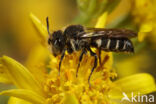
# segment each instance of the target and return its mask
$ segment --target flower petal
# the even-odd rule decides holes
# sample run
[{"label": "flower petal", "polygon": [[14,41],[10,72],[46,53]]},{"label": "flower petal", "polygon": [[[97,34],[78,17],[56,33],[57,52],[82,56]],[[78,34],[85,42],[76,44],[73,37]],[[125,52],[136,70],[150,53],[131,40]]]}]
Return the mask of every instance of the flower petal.
[{"label": "flower petal", "polygon": [[10,84],[11,82],[8,77],[8,76],[4,71],[3,67],[0,63],[0,83]]},{"label": "flower petal", "polygon": [[4,55],[1,59],[0,57],[0,61],[3,66],[4,66],[5,70],[5,71],[8,75],[11,81],[18,87],[23,89],[27,89],[35,91],[40,94],[43,94],[41,86],[38,82],[27,69],[28,68],[26,68],[22,65],[13,59],[9,57],[5,56]]},{"label": "flower petal", "polygon": [[37,46],[31,50],[31,51],[26,61],[26,65],[29,69],[30,72],[34,75],[37,80],[41,83],[45,81],[46,67],[46,66],[48,62],[48,57],[50,60],[49,55],[50,53],[47,48],[46,49],[43,45],[39,45]]},{"label": "flower petal", "polygon": [[8,104],[33,104],[29,102],[22,99],[21,99],[14,97],[10,97],[10,100],[9,98]]},{"label": "flower petal", "polygon": [[110,89],[109,96],[110,98],[115,99],[119,99],[123,98],[123,95],[121,94],[126,93],[127,96],[131,97],[131,93],[133,92],[135,96],[136,95],[139,93],[140,94],[146,94],[156,91],[156,86],[154,78],[149,74],[145,73],[141,73],[141,74],[132,75],[118,80],[114,82],[114,86],[115,85],[113,89],[111,91]]},{"label": "flower petal", "polygon": [[2,73],[0,73],[0,83],[8,84],[12,83],[11,82],[7,76],[6,74]]},{"label": "flower petal", "polygon": [[152,31],[152,23],[145,23],[141,25],[138,35],[138,39],[141,43],[147,35],[147,33]]},{"label": "flower petal", "polygon": [[35,104],[45,104],[45,100],[46,102],[45,98],[44,98],[36,93],[36,92],[30,90],[20,89],[14,89],[12,90],[7,90],[0,92],[0,95],[14,96],[15,97],[28,101]]},{"label": "flower petal", "polygon": [[48,35],[46,26],[42,24],[40,20],[32,13],[30,13],[30,18],[39,32],[41,33],[39,34],[38,34],[40,38],[44,45],[45,42],[46,43]]},{"label": "flower petal", "polygon": [[120,3],[117,3],[117,5],[113,11],[109,13],[108,17],[106,18],[108,18],[107,21],[107,28],[115,28],[116,27],[126,19],[129,15],[131,8],[131,0],[116,0]]},{"label": "flower petal", "polygon": [[104,28],[106,24],[106,21],[108,13],[106,12],[104,12],[98,19],[98,20],[95,26],[97,28]]}]

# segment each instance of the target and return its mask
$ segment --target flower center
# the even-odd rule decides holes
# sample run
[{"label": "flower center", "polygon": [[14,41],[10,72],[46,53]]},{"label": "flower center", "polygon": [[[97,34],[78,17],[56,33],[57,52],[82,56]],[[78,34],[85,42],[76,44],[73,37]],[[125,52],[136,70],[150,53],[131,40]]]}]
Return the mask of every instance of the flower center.
[{"label": "flower center", "polygon": [[[116,74],[114,72],[110,72],[110,68],[108,62],[110,57],[109,54],[103,55],[102,56],[102,63],[100,66],[99,63],[91,78],[91,86],[89,86],[88,81],[88,77],[90,73],[94,60],[94,58],[87,54],[82,60],[79,71],[78,76],[77,78],[76,75],[76,70],[79,57],[78,57],[80,53],[73,53],[75,54],[65,56],[65,58],[63,61],[61,68],[61,73],[59,77],[58,72],[58,68],[54,68],[51,66],[52,67],[50,72],[45,83],[44,88],[45,91],[48,95],[47,101],[50,103],[60,103],[64,101],[65,101],[66,96],[71,95],[75,97],[73,98],[76,98],[78,102],[85,103],[93,102],[94,101],[95,103],[101,101],[107,101],[107,92],[109,91],[111,84],[112,80],[111,82],[110,77],[115,77]],[[106,99],[106,100],[104,100],[102,99]]]}]

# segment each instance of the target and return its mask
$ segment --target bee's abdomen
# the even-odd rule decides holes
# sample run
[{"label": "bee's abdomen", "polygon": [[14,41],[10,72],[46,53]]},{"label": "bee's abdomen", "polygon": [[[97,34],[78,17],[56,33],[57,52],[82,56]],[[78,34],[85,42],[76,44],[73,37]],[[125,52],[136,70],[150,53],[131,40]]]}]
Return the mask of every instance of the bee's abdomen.
[{"label": "bee's abdomen", "polygon": [[92,42],[93,46],[99,48],[100,48],[105,51],[109,51],[120,52],[134,52],[133,44],[132,43],[129,39],[125,38],[99,38],[101,39],[97,39]]}]

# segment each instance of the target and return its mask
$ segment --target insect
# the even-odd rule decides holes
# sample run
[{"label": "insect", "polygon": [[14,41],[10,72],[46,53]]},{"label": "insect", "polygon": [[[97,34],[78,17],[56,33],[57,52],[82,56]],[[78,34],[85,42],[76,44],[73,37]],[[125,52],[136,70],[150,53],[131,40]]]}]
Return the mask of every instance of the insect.
[{"label": "insect", "polygon": [[[79,62],[77,67],[76,76],[78,76],[78,72],[80,65],[81,62],[84,55],[87,51],[91,54],[90,55],[94,57],[94,64],[91,70],[91,72],[88,78],[88,82],[90,85],[90,79],[92,74],[94,70],[97,66],[98,59],[99,59],[99,63],[101,63],[101,51],[121,52],[127,52],[132,53],[134,52],[134,48],[132,43],[130,39],[128,38],[132,38],[137,36],[138,35],[134,32],[130,30],[124,29],[113,29],[95,28],[86,28],[80,25],[71,25],[67,27],[66,27],[64,31],[60,30],[55,31],[51,34],[49,31],[49,25],[48,16],[46,20],[47,24],[47,29],[48,33],[50,36],[48,40],[48,44],[52,47],[52,52],[54,56],[61,55],[60,61],[59,64],[59,73],[60,75],[61,64],[63,59],[65,55],[65,51],[66,51],[70,54],[71,54],[76,51],[81,51],[80,57],[79,58]],[[92,51],[91,47],[93,47],[98,48],[99,56],[97,56],[97,54]]]}]

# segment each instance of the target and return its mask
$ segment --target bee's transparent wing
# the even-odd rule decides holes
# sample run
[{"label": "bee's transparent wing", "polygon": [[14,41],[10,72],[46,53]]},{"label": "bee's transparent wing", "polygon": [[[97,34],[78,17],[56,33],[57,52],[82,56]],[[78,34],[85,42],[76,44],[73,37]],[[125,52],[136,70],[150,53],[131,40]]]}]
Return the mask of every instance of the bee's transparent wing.
[{"label": "bee's transparent wing", "polygon": [[97,28],[86,28],[86,32],[82,33],[79,35],[81,39],[82,38],[90,38],[97,37],[98,38],[103,37],[107,37],[122,38],[123,37],[128,38],[132,38],[138,36],[136,35],[138,34],[133,31],[126,29],[111,29]]}]

